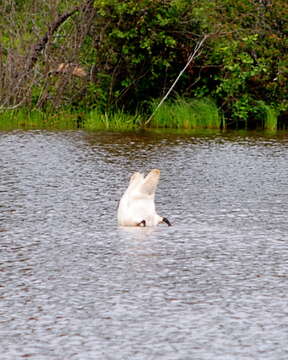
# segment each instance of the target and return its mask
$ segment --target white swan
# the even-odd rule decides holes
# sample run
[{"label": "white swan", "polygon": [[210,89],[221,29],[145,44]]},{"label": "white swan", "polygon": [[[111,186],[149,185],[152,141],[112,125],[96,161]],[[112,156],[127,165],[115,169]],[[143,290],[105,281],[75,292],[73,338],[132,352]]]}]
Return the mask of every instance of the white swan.
[{"label": "white swan", "polygon": [[117,216],[118,218],[118,224],[122,226],[154,226],[160,223],[166,223],[169,227],[171,225],[167,218],[159,216],[156,212],[154,200],[156,188],[160,177],[160,170],[154,169],[149,172],[149,174],[144,178],[143,174],[136,172],[131,176],[129,185],[122,197],[119,204]]}]

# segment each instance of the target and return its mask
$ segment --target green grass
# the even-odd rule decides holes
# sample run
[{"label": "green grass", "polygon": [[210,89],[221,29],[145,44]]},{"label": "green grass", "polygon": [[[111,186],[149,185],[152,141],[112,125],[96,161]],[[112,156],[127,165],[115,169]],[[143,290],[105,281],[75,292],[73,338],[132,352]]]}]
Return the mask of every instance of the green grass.
[{"label": "green grass", "polygon": [[85,129],[94,130],[103,129],[118,130],[135,129],[141,127],[142,120],[140,115],[133,115],[125,113],[122,111],[118,111],[110,114],[106,113],[103,114],[96,110],[92,110],[87,114],[84,125]]},{"label": "green grass", "polygon": [[259,105],[259,109],[262,117],[263,124],[263,128],[267,130],[275,130],[277,129],[278,119],[279,112],[274,108],[272,106],[268,105],[263,102],[262,101]]},{"label": "green grass", "polygon": [[67,112],[52,113],[48,113],[43,111],[37,110],[18,109],[16,110],[7,110],[0,112],[0,130],[21,129],[69,129],[77,127],[77,118],[79,115],[75,114],[71,114]]},{"label": "green grass", "polygon": [[[219,129],[222,125],[222,120],[216,105],[211,99],[188,99],[178,98],[174,101],[168,101],[165,103],[157,110],[150,123],[150,127],[161,128],[170,128],[195,129],[199,128],[206,129]],[[152,113],[158,103],[154,102],[152,104]]]},{"label": "green grass", "polygon": [[119,111],[109,114],[105,113],[103,114],[96,110],[92,110],[89,112],[70,112],[66,110],[54,113],[37,110],[18,109],[16,110],[7,110],[0,112],[0,130],[25,129],[74,129],[78,127],[82,127],[89,130],[98,130],[102,129],[117,130],[141,128],[141,119],[140,115],[132,115]]},{"label": "green grass", "polygon": [[[0,111],[0,130],[27,129],[57,129],[61,130],[83,128],[89,130],[132,130],[146,127],[146,128],[195,130],[200,129],[222,129],[227,127],[219,112],[215,103],[209,99],[191,99],[177,98],[176,100],[164,102],[152,117],[151,121],[147,124],[148,115],[144,116],[139,114],[133,115],[120,110],[109,113],[102,113],[98,110],[94,109],[93,110],[73,111],[66,109],[57,112],[53,111],[30,110],[26,108]],[[260,101],[255,105],[254,118],[251,118],[251,128],[260,128],[273,131],[277,130],[277,120],[278,112],[275,108]],[[151,114],[158,104],[155,99],[151,106]]]}]

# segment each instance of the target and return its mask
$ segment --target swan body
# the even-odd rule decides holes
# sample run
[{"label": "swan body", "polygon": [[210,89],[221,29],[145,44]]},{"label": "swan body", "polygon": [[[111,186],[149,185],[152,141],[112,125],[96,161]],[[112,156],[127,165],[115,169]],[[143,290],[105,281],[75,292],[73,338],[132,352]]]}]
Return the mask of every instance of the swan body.
[{"label": "swan body", "polygon": [[171,226],[170,222],[165,218],[160,216],[156,213],[154,200],[155,196],[155,192],[160,178],[160,170],[156,169],[152,169],[145,178],[142,173],[136,172],[131,176],[129,184],[120,201],[117,214],[118,220],[118,224],[122,226],[153,226],[164,222]]}]

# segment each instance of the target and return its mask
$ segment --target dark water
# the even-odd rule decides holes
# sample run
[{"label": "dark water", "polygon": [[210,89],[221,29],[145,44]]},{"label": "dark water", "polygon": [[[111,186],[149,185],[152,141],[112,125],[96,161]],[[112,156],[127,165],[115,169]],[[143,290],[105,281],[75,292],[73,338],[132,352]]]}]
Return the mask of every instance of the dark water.
[{"label": "dark water", "polygon": [[[288,360],[288,239],[287,228],[288,200],[288,136],[275,137],[226,135],[202,136],[141,133],[137,134],[19,131],[0,134],[0,360],[36,359],[75,360],[113,359],[214,360],[257,359]],[[136,170],[146,171],[155,167],[162,170],[157,196],[157,208],[160,215],[168,217],[174,227],[160,226],[156,228],[118,228],[116,221],[117,202],[127,185],[129,175]]]}]

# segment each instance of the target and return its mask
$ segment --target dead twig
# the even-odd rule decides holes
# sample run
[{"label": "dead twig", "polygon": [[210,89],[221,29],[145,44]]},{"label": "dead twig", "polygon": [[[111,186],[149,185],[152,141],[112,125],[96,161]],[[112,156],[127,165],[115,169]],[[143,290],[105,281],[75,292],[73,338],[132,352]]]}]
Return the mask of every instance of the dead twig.
[{"label": "dead twig", "polygon": [[27,71],[30,71],[34,66],[37,61],[40,54],[45,48],[48,41],[51,37],[64,22],[81,8],[80,7],[79,5],[72,10],[59,16],[54,23],[51,24],[48,30],[38,43],[34,44],[27,66]]}]

